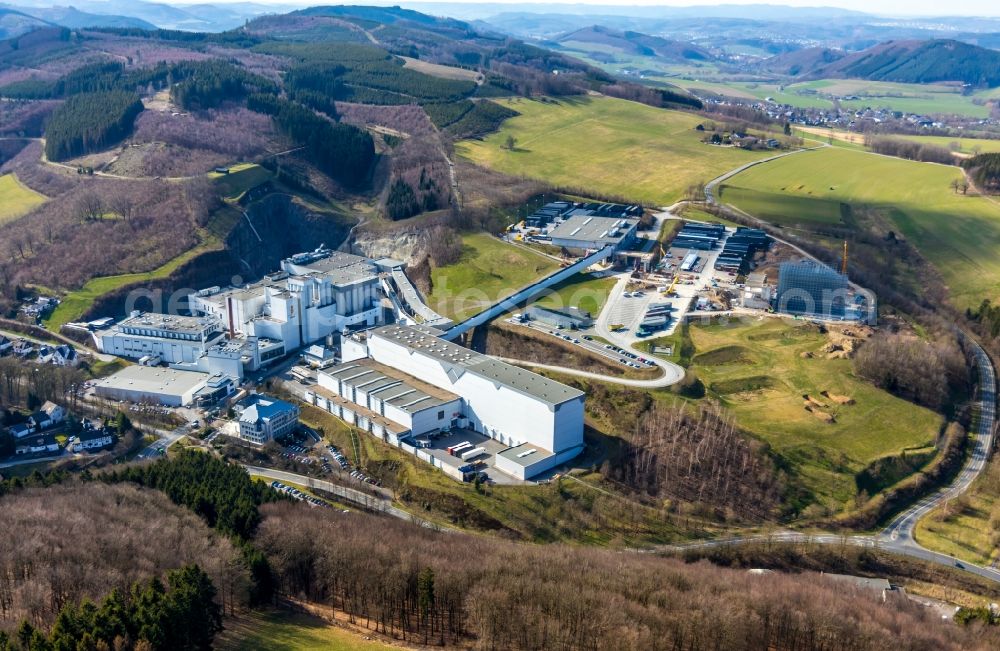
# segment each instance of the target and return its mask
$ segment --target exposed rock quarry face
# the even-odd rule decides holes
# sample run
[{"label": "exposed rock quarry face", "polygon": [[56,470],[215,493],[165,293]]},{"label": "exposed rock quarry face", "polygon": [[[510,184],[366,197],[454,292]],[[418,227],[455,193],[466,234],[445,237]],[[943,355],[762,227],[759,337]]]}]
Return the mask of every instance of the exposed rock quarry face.
[{"label": "exposed rock quarry face", "polygon": [[363,255],[375,259],[387,257],[411,264],[415,264],[420,256],[421,248],[421,235],[416,232],[397,231],[389,234],[365,233],[358,234],[351,245],[351,252],[359,255]]}]

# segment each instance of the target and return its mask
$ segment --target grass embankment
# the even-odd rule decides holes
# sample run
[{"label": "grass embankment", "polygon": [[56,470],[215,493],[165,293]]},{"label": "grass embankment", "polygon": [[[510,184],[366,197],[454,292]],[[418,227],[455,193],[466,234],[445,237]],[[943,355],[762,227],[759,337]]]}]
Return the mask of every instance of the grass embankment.
[{"label": "grass embankment", "polygon": [[[545,485],[523,486],[490,486],[480,493],[470,485],[457,482],[420,460],[380,441],[368,434],[354,432],[351,427],[323,410],[306,405],[302,407],[302,422],[323,431],[323,435],[353,460],[354,438],[360,447],[361,465],[369,475],[379,477],[385,487],[392,489],[405,508],[431,521],[472,530],[498,533],[535,542],[562,541],[600,545],[665,543],[695,535],[691,531],[683,532],[676,522],[656,509],[642,506],[614,493],[614,489],[601,483],[600,474],[587,472],[574,479],[565,479]],[[600,435],[587,434],[588,449],[582,459],[603,457],[607,443]]]},{"label": "grass embankment", "polygon": [[35,207],[47,201],[46,197],[34,191],[20,183],[14,174],[5,174],[0,177],[0,224],[13,220],[25,214]]},{"label": "grass embankment", "polygon": [[590,313],[595,319],[599,314],[616,282],[614,278],[603,278],[595,277],[589,274],[578,273],[552,287],[543,295],[530,304],[538,306],[557,309],[575,307]]},{"label": "grass embankment", "polygon": [[926,547],[974,563],[988,565],[1000,558],[1000,462],[995,457],[966,493],[941,505],[918,522],[915,533],[916,540]]},{"label": "grass embankment", "polygon": [[331,624],[318,617],[306,614],[281,611],[250,612],[237,618],[230,618],[225,621],[225,630],[215,639],[214,646],[218,651],[256,651],[260,649],[271,651],[383,651],[402,648],[366,638],[369,634],[362,635]]},{"label": "grass embankment", "polygon": [[[214,213],[203,231],[199,233],[200,244],[148,272],[130,273],[92,278],[80,289],[69,292],[45,322],[46,328],[58,333],[63,325],[79,320],[101,296],[127,286],[167,278],[183,265],[204,253],[220,248],[224,240],[242,217],[241,210],[228,203]],[[233,203],[248,190],[271,178],[270,172],[255,164],[243,163],[229,167],[229,175],[212,171],[207,175],[217,182],[222,192]]]},{"label": "grass embankment", "polygon": [[[854,376],[849,359],[827,359],[820,350],[829,340],[815,326],[776,319],[762,319],[757,321],[707,325],[693,324],[688,328],[694,349],[690,367],[706,385],[708,392],[732,413],[741,427],[768,443],[789,465],[789,470],[816,501],[831,510],[840,511],[869,478],[862,471],[884,458],[925,449],[935,441],[943,422],[941,415],[893,396]],[[814,400],[811,411],[805,409],[808,399]],[[855,404],[842,404],[849,397]],[[824,414],[833,418],[827,423]]]},{"label": "grass embankment", "polygon": [[217,240],[210,239],[178,256],[149,272],[124,274],[94,278],[89,281],[81,288],[67,294],[45,322],[45,327],[54,332],[59,332],[62,326],[80,319],[100,296],[129,285],[147,282],[168,277],[184,264],[219,245]]},{"label": "grass embankment", "polygon": [[[747,162],[769,156],[774,152],[755,152],[707,145],[701,142],[704,133],[694,129],[706,119],[691,113],[659,109],[628,101],[604,97],[588,97],[545,101],[525,100],[507,100],[499,102],[522,114],[504,122],[500,130],[482,140],[463,141],[456,145],[456,152],[472,161],[510,175],[537,178],[556,186],[574,188],[583,193],[620,197],[655,205],[668,205],[678,200],[690,185],[706,181]],[[516,139],[516,148],[510,152],[504,146],[509,135]]]},{"label": "grass embankment", "polygon": [[941,272],[958,307],[978,305],[983,298],[1000,299],[1000,258],[996,254],[996,244],[1000,239],[1000,205],[988,198],[957,193],[951,187],[952,181],[962,178],[962,171],[954,167],[916,162],[836,148],[827,148],[798,154],[756,166],[730,179],[722,190],[721,199],[765,220],[782,225],[806,228],[829,225],[853,227],[850,216],[855,209],[876,211],[889,227],[912,243]]},{"label": "grass embankment", "polygon": [[483,233],[463,235],[463,252],[458,262],[449,265],[433,268],[431,272],[432,292],[427,297],[429,306],[439,313],[454,319],[462,319],[473,315],[495,302],[510,295],[535,280],[551,273],[558,268],[558,262],[528,249],[510,244]]},{"label": "grass embankment", "polygon": [[215,180],[225,197],[232,200],[237,200],[249,190],[271,179],[272,175],[268,170],[254,163],[240,163],[228,167],[228,173],[222,173],[213,171],[208,174],[209,178]]}]

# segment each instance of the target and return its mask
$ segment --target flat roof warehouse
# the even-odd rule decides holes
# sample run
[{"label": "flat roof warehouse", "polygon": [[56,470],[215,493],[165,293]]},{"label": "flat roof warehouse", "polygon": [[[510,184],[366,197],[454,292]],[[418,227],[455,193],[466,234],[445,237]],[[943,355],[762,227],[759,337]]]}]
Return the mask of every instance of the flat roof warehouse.
[{"label": "flat roof warehouse", "polygon": [[548,233],[553,240],[577,240],[583,242],[594,242],[615,243],[627,237],[638,224],[639,219],[592,216],[570,216]]},{"label": "flat roof warehouse", "polygon": [[523,369],[485,356],[453,343],[440,339],[441,332],[432,328],[387,326],[374,330],[375,334],[405,347],[416,350],[439,361],[463,368],[519,392],[538,399],[554,406],[565,402],[583,397],[583,392]]}]

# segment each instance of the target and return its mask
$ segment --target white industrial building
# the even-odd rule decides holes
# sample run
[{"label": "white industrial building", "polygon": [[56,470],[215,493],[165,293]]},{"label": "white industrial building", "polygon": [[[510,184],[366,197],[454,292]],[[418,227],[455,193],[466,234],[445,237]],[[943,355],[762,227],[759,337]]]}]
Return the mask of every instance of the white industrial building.
[{"label": "white industrial building", "polygon": [[240,439],[255,445],[263,445],[274,439],[283,437],[295,430],[298,425],[299,409],[296,405],[268,396],[255,393],[236,407],[241,412],[238,419]]},{"label": "white industrial building", "polygon": [[309,394],[309,400],[333,413],[349,411],[354,424],[390,440],[456,426],[477,431],[513,448],[521,446],[533,449],[531,462],[498,464],[498,468],[520,479],[529,478],[575,457],[583,449],[584,393],[529,371],[499,361],[440,338],[441,331],[421,326],[386,326],[342,340],[342,364],[319,373],[319,388]]},{"label": "white industrial building", "polygon": [[380,321],[382,311],[378,268],[371,260],[359,256],[320,249],[314,252],[298,254],[281,262],[282,270],[248,286],[227,288],[213,287],[189,295],[189,307],[197,316],[134,312],[121,322],[94,333],[96,345],[103,352],[138,361],[147,366],[166,364],[178,370],[227,375],[237,381],[291,351],[352,327],[373,327]]},{"label": "white industrial building", "polygon": [[398,437],[407,434],[417,435],[457,426],[462,413],[462,403],[460,397],[369,359],[365,358],[344,363],[319,372],[317,386],[313,391],[315,404],[344,420],[384,439],[391,435]]},{"label": "white industrial building", "polygon": [[270,361],[284,356],[285,348],[282,342],[259,337],[228,338],[219,318],[214,315],[192,317],[137,311],[124,320],[94,334],[98,347],[102,352],[137,361],[144,366],[168,365],[176,369],[212,374],[224,374],[238,381],[248,372],[253,372]]},{"label": "white industrial building", "polygon": [[207,352],[209,348],[223,339],[225,332],[220,321],[214,317],[192,317],[134,311],[129,317],[105,330],[99,331],[96,335],[100,351],[128,359],[141,359],[145,357],[155,357],[166,364],[181,363],[192,363]]},{"label": "white industrial building", "polygon": [[166,406],[186,406],[199,402],[213,402],[231,395],[235,389],[232,378],[221,374],[211,375],[199,372],[179,370],[170,368],[135,365],[125,368],[109,376],[93,381],[96,395],[107,399],[140,403],[148,403]]},{"label": "white industrial building", "polygon": [[377,325],[381,314],[378,270],[372,261],[363,257],[321,249],[311,253],[298,254],[281,262],[281,272],[268,275],[262,281],[245,286],[224,289],[215,287],[199,291],[189,296],[189,309],[200,314],[216,316],[232,339],[253,337],[281,342],[286,352],[320,340],[349,327]]},{"label": "white industrial building", "polygon": [[598,250],[610,245],[619,251],[628,248],[635,240],[639,220],[634,218],[619,218],[579,215],[570,217],[548,232],[552,245],[573,250]]}]

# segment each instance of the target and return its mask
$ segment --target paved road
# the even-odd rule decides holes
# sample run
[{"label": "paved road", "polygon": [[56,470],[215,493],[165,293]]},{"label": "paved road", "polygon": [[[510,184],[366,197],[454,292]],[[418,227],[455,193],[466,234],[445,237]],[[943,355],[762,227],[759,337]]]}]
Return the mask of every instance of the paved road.
[{"label": "paved road", "polygon": [[162,436],[138,453],[137,459],[144,459],[155,458],[165,454],[166,450],[182,438],[186,434],[191,432],[189,426],[182,426],[170,431],[155,429],[154,431]]},{"label": "paved road", "polygon": [[917,545],[906,545],[890,541],[880,534],[876,536],[866,535],[810,534],[787,531],[780,531],[772,534],[737,537],[662,547],[661,549],[669,551],[683,551],[687,549],[703,549],[724,547],[734,545],[781,543],[836,545],[846,545],[876,549],[950,567],[956,567],[989,580],[1000,583],[1000,571],[994,569],[960,561],[947,555],[931,551]]},{"label": "paved road", "polygon": [[616,345],[651,360],[664,371],[664,375],[660,378],[647,382],[657,382],[657,384],[648,386],[664,387],[675,384],[683,379],[685,372],[683,367],[634,348],[631,341],[610,329],[610,322],[613,306],[621,300],[629,279],[627,275],[620,277],[610,292],[606,302],[595,323],[595,329],[598,335]]},{"label": "paved road", "polygon": [[978,414],[972,451],[963,468],[952,484],[922,499],[892,520],[881,535],[899,544],[919,546],[914,539],[913,534],[917,522],[925,515],[946,500],[952,499],[965,492],[988,463],[993,448],[996,413],[996,383],[994,370],[985,351],[971,337],[966,337],[966,341],[973,344],[979,378],[977,389],[978,394],[976,402]]},{"label": "paved road", "polygon": [[654,379],[643,379],[627,378],[600,374],[567,367],[543,364],[532,361],[514,359],[502,357],[495,357],[495,359],[520,366],[525,366],[563,373],[569,375],[587,378],[605,382],[638,388],[651,389],[661,388],[673,385],[683,377],[683,370],[680,377],[666,373]]},{"label": "paved road", "polygon": [[788,151],[774,156],[750,162],[727,172],[706,183],[704,190],[707,203],[715,203],[714,191],[717,186],[732,177],[755,166],[782,158],[788,156],[819,149],[830,146],[824,143],[819,146]]}]

